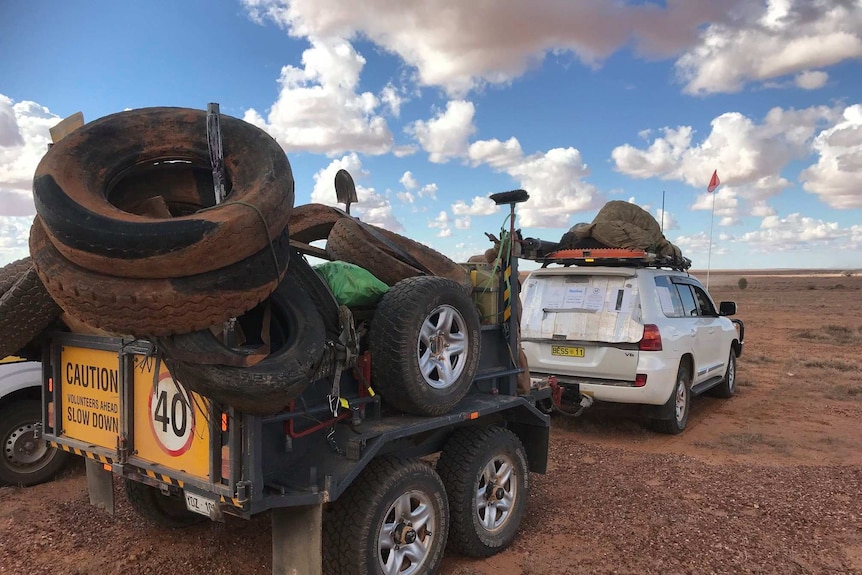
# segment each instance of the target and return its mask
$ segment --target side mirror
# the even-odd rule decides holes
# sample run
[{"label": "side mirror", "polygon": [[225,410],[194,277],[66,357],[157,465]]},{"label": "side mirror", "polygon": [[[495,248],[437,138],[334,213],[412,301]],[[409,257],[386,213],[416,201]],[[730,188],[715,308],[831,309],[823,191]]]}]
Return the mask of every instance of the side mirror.
[{"label": "side mirror", "polygon": [[334,181],[337,199],[338,203],[344,203],[346,207],[346,212],[350,214],[350,204],[358,201],[355,184],[351,176],[347,170],[339,169],[335,176]]},{"label": "side mirror", "polygon": [[719,307],[719,315],[724,316],[730,316],[735,315],[737,310],[735,302],[729,301],[721,301]]}]

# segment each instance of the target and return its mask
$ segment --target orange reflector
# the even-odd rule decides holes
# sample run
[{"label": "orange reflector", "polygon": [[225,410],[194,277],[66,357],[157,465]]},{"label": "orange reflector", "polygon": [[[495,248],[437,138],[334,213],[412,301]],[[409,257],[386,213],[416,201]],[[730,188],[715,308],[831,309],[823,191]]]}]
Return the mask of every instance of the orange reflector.
[{"label": "orange reflector", "polygon": [[48,390],[51,394],[53,391],[53,378],[48,378]]},{"label": "orange reflector", "polygon": [[477,412],[471,412],[468,417],[471,420],[476,419],[479,417],[479,413]]},{"label": "orange reflector", "polygon": [[104,464],[103,467],[106,471],[112,471],[112,468],[110,464]]},{"label": "orange reflector", "polygon": [[227,413],[222,413],[221,416],[221,428],[222,432],[226,432],[228,429],[228,417]]}]

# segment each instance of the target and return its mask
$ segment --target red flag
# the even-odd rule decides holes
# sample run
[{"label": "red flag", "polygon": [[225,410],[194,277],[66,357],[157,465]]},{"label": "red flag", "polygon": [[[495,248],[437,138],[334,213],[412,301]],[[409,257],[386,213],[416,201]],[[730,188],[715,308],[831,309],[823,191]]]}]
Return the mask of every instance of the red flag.
[{"label": "red flag", "polygon": [[718,178],[717,174],[717,170],[715,170],[710,180],[708,187],[708,193],[712,193],[720,184],[719,176]]}]

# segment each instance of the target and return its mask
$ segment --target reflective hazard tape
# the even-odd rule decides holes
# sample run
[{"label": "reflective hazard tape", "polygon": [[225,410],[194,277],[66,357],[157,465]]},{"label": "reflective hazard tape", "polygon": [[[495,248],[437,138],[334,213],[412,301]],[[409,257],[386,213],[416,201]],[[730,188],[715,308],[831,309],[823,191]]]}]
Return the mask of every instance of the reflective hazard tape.
[{"label": "reflective hazard tape", "polygon": [[104,464],[111,464],[114,462],[111,458],[92,453],[79,449],[51,441],[47,441],[49,446],[77,455],[89,458]]},{"label": "reflective hazard tape", "polygon": [[151,470],[144,470],[149,477],[180,488],[184,488],[184,482],[180,480],[175,479],[167,475],[155,472]]}]

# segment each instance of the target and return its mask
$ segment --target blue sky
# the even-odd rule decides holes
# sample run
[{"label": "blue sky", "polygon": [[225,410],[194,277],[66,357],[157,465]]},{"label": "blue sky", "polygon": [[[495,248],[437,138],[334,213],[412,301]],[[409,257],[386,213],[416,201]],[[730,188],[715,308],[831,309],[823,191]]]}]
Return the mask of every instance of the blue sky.
[{"label": "blue sky", "polygon": [[[145,3],[33,0],[0,2],[0,264],[28,255],[27,234],[35,212],[30,188],[33,172],[48,143],[50,126],[80,109],[88,121],[126,109],[153,106],[204,107],[218,101],[223,112],[257,124],[281,142],[295,171],[297,204],[315,201],[335,204],[332,177],[341,166],[351,171],[360,191],[356,212],[365,220],[398,231],[462,261],[489,246],[483,232],[497,232],[505,217],[486,197],[495,192],[522,187],[532,194],[518,220],[526,235],[555,240],[577,222],[590,221],[606,200],[632,200],[658,217],[665,191],[665,232],[699,268],[706,268],[712,226],[711,268],[862,268],[862,0],[679,0],[627,2],[599,0],[397,1],[295,0],[153,1]],[[714,169],[723,182],[713,197],[705,189]]]}]

